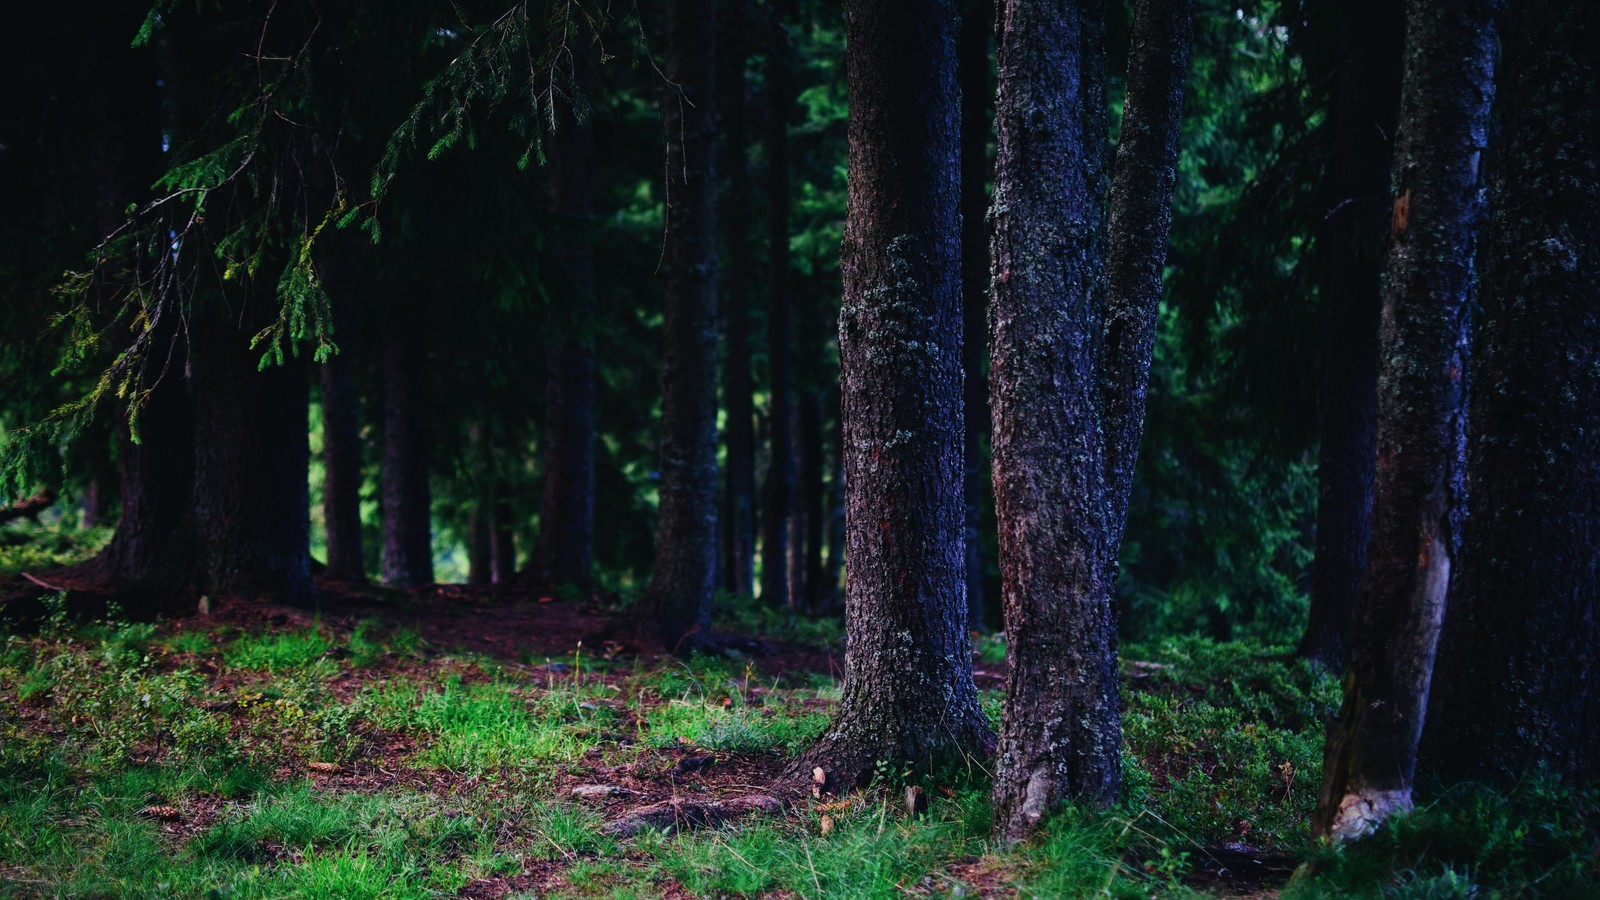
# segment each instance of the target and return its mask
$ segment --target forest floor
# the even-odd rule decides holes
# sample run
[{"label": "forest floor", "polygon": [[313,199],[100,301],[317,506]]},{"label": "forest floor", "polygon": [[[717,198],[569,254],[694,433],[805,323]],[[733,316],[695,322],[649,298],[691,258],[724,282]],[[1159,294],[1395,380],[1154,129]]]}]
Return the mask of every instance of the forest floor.
[{"label": "forest floor", "polygon": [[[135,624],[110,616],[75,622],[59,595],[45,595],[42,620],[8,626],[0,661],[0,896],[269,897],[864,897],[1277,896],[1305,859],[1332,874],[1295,880],[1286,895],[1321,896],[1399,891],[1402,896],[1467,896],[1486,837],[1439,864],[1400,834],[1362,867],[1312,845],[1306,832],[1319,778],[1322,722],[1338,699],[1333,678],[1249,646],[1185,639],[1124,649],[1126,799],[1109,812],[1065,811],[1030,845],[1001,851],[986,840],[991,814],[982,764],[920,780],[932,803],[924,815],[907,814],[898,772],[860,793],[770,809],[767,790],[788,759],[819,735],[840,692],[841,636],[837,625],[730,600],[719,618],[719,653],[678,661],[609,638],[615,603],[450,586],[403,592],[325,584],[320,612],[238,597],[212,603],[209,613]],[[1528,835],[1503,840],[1533,885],[1585,883],[1600,867],[1600,844],[1581,813],[1546,859],[1526,851]],[[998,717],[1005,644],[980,636],[973,662],[989,713]],[[1471,834],[1505,827],[1514,807],[1478,810]]]}]

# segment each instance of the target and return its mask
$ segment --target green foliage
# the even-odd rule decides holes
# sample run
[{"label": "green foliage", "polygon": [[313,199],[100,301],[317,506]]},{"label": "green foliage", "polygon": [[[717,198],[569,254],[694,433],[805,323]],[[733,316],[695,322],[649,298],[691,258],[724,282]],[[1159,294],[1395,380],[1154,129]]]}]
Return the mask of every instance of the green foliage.
[{"label": "green foliage", "polygon": [[1169,634],[1202,631],[1220,640],[1248,638],[1271,644],[1291,643],[1303,625],[1314,521],[1318,322],[1312,236],[1325,210],[1319,208],[1321,113],[1286,22],[1298,23],[1295,5],[1262,0],[1246,4],[1198,3],[1191,76],[1188,82],[1167,280],[1150,380],[1145,430],[1129,513],[1119,593],[1125,600],[1121,628],[1127,640],[1153,640]]},{"label": "green foliage", "polygon": [[[1578,793],[1560,785],[1556,780],[1535,775],[1507,794],[1480,785],[1461,785],[1432,796],[1413,813],[1392,819],[1379,832],[1342,849],[1318,848],[1284,894],[1290,898],[1379,896],[1418,898],[1467,898],[1481,896],[1591,897],[1600,883],[1600,794]],[[1429,798],[1426,787],[1418,795]]]},{"label": "green foliage", "polygon": [[22,521],[0,525],[0,578],[12,578],[23,572],[38,573],[84,561],[101,550],[112,534],[109,528],[75,528],[62,521],[51,524],[39,524]]}]

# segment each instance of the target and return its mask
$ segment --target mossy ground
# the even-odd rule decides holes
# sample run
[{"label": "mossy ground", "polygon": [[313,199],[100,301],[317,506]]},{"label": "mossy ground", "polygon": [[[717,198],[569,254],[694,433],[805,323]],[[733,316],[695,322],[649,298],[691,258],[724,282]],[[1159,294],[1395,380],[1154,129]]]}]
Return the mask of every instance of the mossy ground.
[{"label": "mossy ground", "polygon": [[[989,843],[988,777],[980,765],[926,780],[928,815],[908,817],[895,771],[858,796],[804,803],[785,816],[751,817],[719,828],[612,838],[604,826],[654,801],[723,799],[763,792],[788,758],[819,735],[837,698],[838,628],[730,600],[721,626],[753,635],[748,652],[673,661],[577,634],[602,631],[606,609],[539,597],[497,597],[441,588],[429,596],[380,595],[357,613],[331,608],[320,615],[258,603],[223,604],[214,614],[148,624],[54,618],[5,637],[0,656],[0,897],[542,897],[1263,896],[1582,896],[1600,881],[1596,804],[1535,782],[1511,797],[1458,788],[1348,852],[1316,848],[1306,832],[1320,774],[1322,722],[1338,699],[1334,679],[1251,646],[1184,639],[1124,649],[1126,799],[1111,811],[1061,813],[1032,844],[1004,852]],[[1004,642],[981,637],[974,656],[987,711],[998,717]]]}]

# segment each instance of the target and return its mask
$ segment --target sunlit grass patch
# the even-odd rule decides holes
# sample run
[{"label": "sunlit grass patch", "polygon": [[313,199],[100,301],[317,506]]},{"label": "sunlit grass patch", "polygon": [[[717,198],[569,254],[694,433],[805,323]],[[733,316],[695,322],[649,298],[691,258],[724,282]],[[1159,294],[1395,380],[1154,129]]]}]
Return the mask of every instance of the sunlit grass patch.
[{"label": "sunlit grass patch", "polygon": [[224,647],[223,661],[228,667],[275,672],[314,666],[320,674],[332,674],[335,668],[328,656],[336,647],[323,634],[319,626],[314,625],[308,628],[291,632],[243,635]]},{"label": "sunlit grass patch", "polygon": [[[897,801],[886,793],[863,794],[848,802],[847,808],[803,813],[798,820],[770,819],[747,822],[736,828],[685,834],[663,841],[658,854],[662,868],[695,894],[753,896],[775,890],[811,897],[870,898],[902,897],[917,887],[923,877],[949,863],[980,854],[987,844],[986,791],[968,790],[951,797],[936,795],[929,816],[911,820]],[[828,816],[827,834],[823,834],[822,816]]]},{"label": "sunlit grass patch", "polygon": [[586,699],[576,700],[559,689],[540,700],[526,689],[504,681],[467,684],[454,674],[446,679],[441,690],[432,690],[410,683],[393,684],[368,694],[366,703],[377,723],[384,727],[423,731],[432,741],[419,760],[467,774],[480,774],[502,768],[529,768],[578,759],[594,742],[593,732],[616,718],[614,710]]}]

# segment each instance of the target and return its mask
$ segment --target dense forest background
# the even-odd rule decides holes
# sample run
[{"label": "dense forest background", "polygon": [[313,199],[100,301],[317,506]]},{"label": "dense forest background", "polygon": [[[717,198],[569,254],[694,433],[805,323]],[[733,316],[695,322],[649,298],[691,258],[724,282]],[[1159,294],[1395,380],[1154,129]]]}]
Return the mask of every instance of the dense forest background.
[{"label": "dense forest background", "polygon": [[0,896],[1262,896],[1586,896],[1600,881],[1596,796],[1600,457],[1600,14],[1581,3],[1407,0],[949,0],[372,3],[70,0],[8,13],[0,104],[0,620]]},{"label": "dense forest background", "polygon": [[[439,581],[466,581],[487,480],[495,480],[501,522],[526,562],[539,534],[544,375],[553,335],[577,327],[592,335],[597,372],[596,579],[609,591],[642,589],[652,556],[658,468],[662,134],[649,12],[613,11],[601,22],[583,7],[437,10],[427,6],[324,23],[300,59],[278,60],[264,87],[246,60],[218,68],[200,136],[172,136],[160,67],[185,63],[158,27],[133,48],[145,10],[94,16],[94,35],[55,15],[29,28],[13,59],[7,166],[6,315],[4,428],[50,423],[8,446],[8,496],[18,501],[44,489],[86,512],[88,524],[116,521],[114,424],[129,400],[108,389],[61,414],[92,391],[139,321],[122,290],[88,290],[86,281],[107,282],[119,244],[100,245],[128,205],[150,204],[157,176],[167,191],[228,194],[224,246],[180,276],[199,290],[242,282],[256,315],[288,303],[282,350],[308,359],[325,337],[348,365],[360,400],[363,572],[380,575],[384,329],[395,325],[415,333],[407,359],[418,375],[427,464],[430,554]],[[1296,641],[1306,614],[1316,494],[1320,177],[1328,162],[1328,50],[1298,7],[1204,5],[1197,12],[1166,294],[1120,589],[1128,638],[1195,630],[1284,644]],[[794,74],[787,127],[790,340],[794,388],[817,420],[796,431],[827,463],[808,474],[800,513],[838,519],[834,323],[839,300],[838,249],[844,214],[843,24],[836,9],[805,6],[784,29]],[[604,57],[575,99],[594,134],[592,238],[598,279],[592,312],[571,323],[575,303],[551,285],[571,223],[547,207],[550,105],[569,102],[572,49]],[[756,229],[722,238],[723,310],[747,306],[757,478],[771,467],[769,241]],[[746,75],[747,224],[768,221],[768,168],[767,37],[753,21]],[[311,555],[324,560],[322,393],[311,387]],[[992,513],[985,513],[980,559],[990,627],[999,625]],[[1130,10],[1112,4],[1109,72],[1122,71]],[[315,234],[315,287],[295,282],[292,258]],[[274,180],[315,153],[327,153],[302,186]],[[740,265],[746,294],[727,297]],[[259,143],[244,172],[231,167]]]}]

